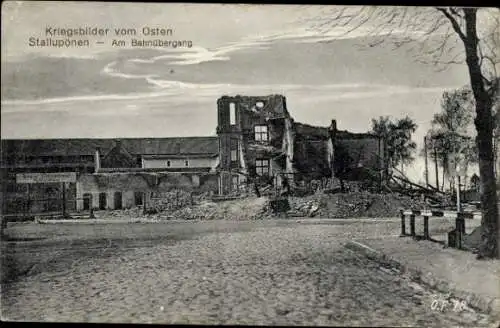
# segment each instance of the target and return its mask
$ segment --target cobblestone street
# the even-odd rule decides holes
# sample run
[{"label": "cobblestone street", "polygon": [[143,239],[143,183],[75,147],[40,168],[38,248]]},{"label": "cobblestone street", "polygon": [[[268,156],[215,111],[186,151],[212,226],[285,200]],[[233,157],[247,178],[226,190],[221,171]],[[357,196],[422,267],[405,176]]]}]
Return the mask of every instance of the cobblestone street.
[{"label": "cobblestone street", "polygon": [[[350,225],[293,224],[280,226],[258,225],[252,229],[212,232],[172,243],[159,243],[151,246],[123,249],[112,256],[98,256],[83,258],[77,261],[65,272],[60,274],[43,272],[27,276],[5,285],[2,292],[2,315],[9,320],[87,322],[177,323],[206,324],[297,325],[393,326],[450,327],[491,327],[492,319],[471,309],[456,311],[451,306],[440,312],[433,304],[441,295],[415,283],[343,246],[346,240],[347,230],[354,236],[376,231],[363,224],[354,223]],[[396,222],[393,230],[398,231]]]}]

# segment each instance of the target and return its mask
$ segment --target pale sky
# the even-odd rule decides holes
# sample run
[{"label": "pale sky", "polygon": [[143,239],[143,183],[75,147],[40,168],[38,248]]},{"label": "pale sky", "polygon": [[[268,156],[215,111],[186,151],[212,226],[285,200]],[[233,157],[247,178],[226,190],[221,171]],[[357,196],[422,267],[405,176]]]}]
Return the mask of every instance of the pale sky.
[{"label": "pale sky", "polygon": [[[2,81],[1,138],[134,137],[158,137],[214,135],[216,126],[216,100],[223,95],[265,95],[279,93],[287,97],[288,110],[297,121],[326,127],[333,118],[337,120],[339,129],[365,133],[370,129],[371,119],[385,114],[398,118],[408,115],[420,125],[414,139],[420,144],[434,113],[439,112],[442,92],[468,84],[466,65],[453,65],[441,71],[432,65],[416,62],[414,52],[407,50],[394,50],[389,46],[359,48],[370,40],[366,27],[348,35],[341,29],[322,31],[314,28],[314,18],[328,17],[336,7],[279,5],[164,4],[146,3],[50,2],[7,1],[2,3]],[[75,28],[96,27],[110,30],[107,37],[88,37],[91,46],[76,48],[33,47],[29,45],[30,38],[46,39],[46,28]],[[192,41],[192,48],[142,48],[130,46],[131,38],[149,40]],[[140,33],[143,27],[173,29],[173,36],[114,36],[114,29],[135,29]],[[416,180],[422,180],[422,159],[406,172]],[[125,47],[112,46],[113,40],[126,40]],[[53,35],[52,39],[65,39]]]}]

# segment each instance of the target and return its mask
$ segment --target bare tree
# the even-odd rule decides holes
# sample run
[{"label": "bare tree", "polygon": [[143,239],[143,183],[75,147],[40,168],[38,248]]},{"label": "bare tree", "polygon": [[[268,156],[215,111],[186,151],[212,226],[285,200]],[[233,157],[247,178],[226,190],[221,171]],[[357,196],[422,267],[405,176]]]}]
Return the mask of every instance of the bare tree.
[{"label": "bare tree", "polygon": [[[493,100],[498,88],[497,71],[500,62],[498,54],[500,42],[500,9],[496,8],[424,7],[394,7],[374,6],[352,7],[332,7],[320,15],[306,19],[316,31],[328,33],[338,31],[341,36],[361,32],[363,36],[371,37],[366,43],[369,48],[391,42],[394,48],[405,47],[415,55],[419,61],[430,63],[443,67],[452,64],[466,63],[471,87],[475,102],[475,117],[474,122],[477,132],[476,142],[478,150],[482,208],[482,241],[477,258],[500,258],[498,243],[498,210],[494,166],[493,132],[494,120],[492,113]],[[478,14],[486,18],[478,21]]]}]

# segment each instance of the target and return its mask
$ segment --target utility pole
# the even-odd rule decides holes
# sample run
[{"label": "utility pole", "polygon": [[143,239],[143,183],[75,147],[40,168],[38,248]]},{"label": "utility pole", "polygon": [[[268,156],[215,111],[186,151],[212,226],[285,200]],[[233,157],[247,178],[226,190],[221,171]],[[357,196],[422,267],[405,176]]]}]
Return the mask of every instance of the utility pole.
[{"label": "utility pole", "polygon": [[424,147],[425,165],[425,173],[424,171],[425,177],[426,187],[430,186],[429,185],[428,174],[428,162],[427,145],[427,136],[424,136]]},{"label": "utility pole", "polygon": [[404,174],[404,168],[403,157],[401,154],[401,173]]},{"label": "utility pole", "polygon": [[435,172],[436,188],[439,192],[440,189],[439,186],[438,169],[438,163],[437,150],[434,143],[434,152],[435,168]]},{"label": "utility pole", "polygon": [[[382,144],[381,146],[382,142],[381,137],[379,137],[378,140],[378,146],[379,164],[379,193],[382,189],[383,175],[383,163]],[[332,167],[332,171],[333,173],[333,169]]]},{"label": "utility pole", "polygon": [[461,212],[461,176],[462,172],[461,167],[462,169],[462,164],[459,164],[457,154],[455,154],[455,161],[454,174],[456,179],[454,179],[455,181],[457,209],[457,212]]}]

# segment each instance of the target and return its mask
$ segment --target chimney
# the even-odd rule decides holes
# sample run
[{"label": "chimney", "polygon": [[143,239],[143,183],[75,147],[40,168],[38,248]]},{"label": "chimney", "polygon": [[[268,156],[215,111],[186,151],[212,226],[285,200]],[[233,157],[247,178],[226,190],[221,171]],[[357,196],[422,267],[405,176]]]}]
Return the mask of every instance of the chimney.
[{"label": "chimney", "polygon": [[336,131],[337,129],[337,123],[335,119],[332,119],[331,122],[330,128],[332,131]]},{"label": "chimney", "polygon": [[331,122],[331,124],[329,128],[329,135],[331,139],[332,139],[334,143],[335,141],[337,130],[337,123],[335,119],[332,119]]},{"label": "chimney", "polygon": [[96,148],[95,155],[94,155],[95,173],[99,173],[97,172],[99,171],[101,166],[100,159],[100,149],[98,148]]},{"label": "chimney", "polygon": [[176,144],[175,152],[178,154],[181,154],[181,142],[179,141],[177,141]]}]

